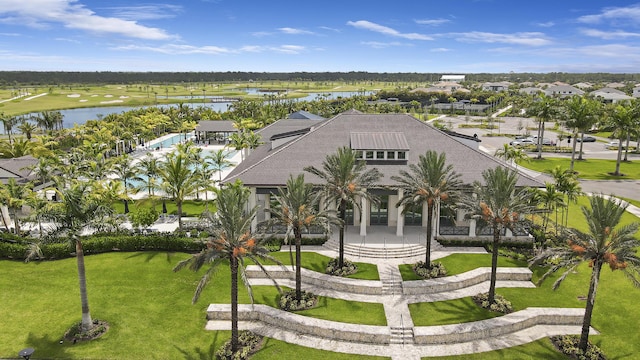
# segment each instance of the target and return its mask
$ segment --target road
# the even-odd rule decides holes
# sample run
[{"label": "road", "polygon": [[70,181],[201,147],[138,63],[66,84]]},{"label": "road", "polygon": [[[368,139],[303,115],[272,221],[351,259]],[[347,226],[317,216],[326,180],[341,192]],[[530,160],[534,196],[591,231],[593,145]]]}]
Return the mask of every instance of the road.
[{"label": "road", "polygon": [[[480,149],[493,155],[497,149],[513,140],[513,135],[520,134],[526,134],[535,135],[538,131],[525,129],[537,129],[537,124],[533,118],[505,117],[498,118],[505,122],[495,123],[500,128],[492,130],[487,130],[475,128],[459,128],[458,124],[466,124],[479,123],[480,118],[486,121],[486,117],[465,116],[455,117],[443,116],[439,120],[453,131],[472,136],[476,133],[481,140]],[[580,179],[583,191],[591,193],[602,193],[608,195],[612,194],[617,196],[640,201],[640,180],[615,180],[601,181]],[[583,144],[583,158],[588,159],[608,159],[615,160],[617,155],[615,150],[606,149],[604,144],[611,139],[597,137],[597,142]],[[555,123],[545,123],[545,137],[553,140],[560,146],[573,146],[565,138],[561,143],[558,139],[558,132],[552,129]],[[547,157],[571,157],[570,153],[560,153],[556,154],[542,153]],[[553,181],[549,176],[537,173],[532,174],[542,181]],[[640,154],[630,152],[628,156],[631,161],[640,160]],[[490,133],[495,134],[506,134],[503,136],[486,136]],[[576,149],[579,149],[579,142]]]}]

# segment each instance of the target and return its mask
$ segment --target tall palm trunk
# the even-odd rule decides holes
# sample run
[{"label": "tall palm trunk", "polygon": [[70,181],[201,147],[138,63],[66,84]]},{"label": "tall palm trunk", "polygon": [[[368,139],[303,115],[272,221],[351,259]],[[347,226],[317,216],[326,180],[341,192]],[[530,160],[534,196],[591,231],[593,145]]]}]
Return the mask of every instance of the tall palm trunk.
[{"label": "tall palm trunk", "polygon": [[622,155],[622,140],[619,140],[618,147],[617,158],[616,162],[616,166],[615,171],[613,175],[620,176],[620,165],[622,158],[621,153]]},{"label": "tall palm trunk", "polygon": [[178,228],[181,232],[182,228],[182,201],[177,201],[177,205],[178,217]]},{"label": "tall palm trunk", "polygon": [[587,349],[588,339],[592,315],[594,307],[601,269],[602,265],[599,261],[595,261],[597,262],[593,265],[591,277],[590,284],[585,311],[582,327],[579,345],[578,347],[585,353]]},{"label": "tall palm trunk", "polygon": [[80,293],[81,300],[82,316],[81,327],[83,331],[89,330],[93,325],[92,319],[90,314],[86,282],[86,275],[82,242],[76,238],[75,240],[76,250],[76,254],[78,274]]},{"label": "tall palm trunk", "polygon": [[495,303],[495,294],[497,275],[498,255],[498,251],[500,239],[500,229],[498,225],[494,223],[493,230],[492,258],[492,263],[490,281],[490,286],[488,294],[488,300],[489,304]]},{"label": "tall palm trunk", "polygon": [[578,160],[583,160],[583,152],[584,136],[584,132],[582,132],[581,135],[580,150],[579,148]]},{"label": "tall palm trunk", "polygon": [[295,269],[296,273],[295,275],[296,279],[295,278],[296,286],[296,298],[299,302],[302,298],[301,281],[301,241],[302,235],[299,227],[295,225],[294,230],[295,243],[296,251]]},{"label": "tall palm trunk", "polygon": [[231,350],[233,355],[237,352],[239,343],[238,336],[238,288],[237,284],[238,278],[238,259],[233,256],[230,256],[231,282],[231,321],[232,325],[231,334]]},{"label": "tall palm trunk", "polygon": [[339,232],[339,250],[338,267],[341,268],[344,266],[344,240],[346,224],[346,203],[345,199],[340,201],[339,209],[341,222]]},{"label": "tall palm trunk", "polygon": [[538,153],[537,157],[538,159],[542,159],[542,145],[544,138],[545,123],[542,119],[541,121],[541,125],[539,127],[539,134],[537,148],[538,146]]},{"label": "tall palm trunk", "polygon": [[574,131],[572,136],[574,140],[572,147],[571,157],[570,168],[569,170],[572,174],[574,170],[575,155],[576,151],[577,139],[577,131]]},{"label": "tall palm trunk", "polygon": [[426,245],[425,265],[429,270],[431,267],[431,244],[433,223],[433,219],[434,205],[431,203],[427,203],[427,212]]}]

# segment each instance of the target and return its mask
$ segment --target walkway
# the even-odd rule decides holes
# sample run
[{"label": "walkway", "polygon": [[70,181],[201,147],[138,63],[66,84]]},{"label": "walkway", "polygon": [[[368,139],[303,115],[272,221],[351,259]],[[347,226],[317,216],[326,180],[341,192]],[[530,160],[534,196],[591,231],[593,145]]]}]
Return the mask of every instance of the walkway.
[{"label": "walkway", "polygon": [[[384,356],[399,360],[414,360],[429,356],[461,355],[489,351],[516,346],[550,336],[564,334],[580,334],[580,325],[538,325],[511,332],[505,335],[484,335],[479,339],[471,341],[442,344],[414,344],[414,329],[425,329],[425,327],[415,328],[408,308],[411,303],[440,301],[468,297],[488,290],[489,286],[488,281],[459,290],[417,295],[403,295],[402,280],[399,270],[399,264],[409,264],[421,260],[423,256],[406,258],[393,259],[363,258],[353,260],[377,264],[382,286],[382,294],[362,294],[333,290],[320,286],[315,286],[305,282],[304,288],[318,295],[359,302],[381,303],[384,308],[387,324],[391,335],[390,344],[377,344],[336,340],[301,333],[291,329],[269,325],[259,321],[240,321],[239,325],[241,329],[249,329],[266,336],[307,347],[345,353]],[[531,281],[497,281],[497,287],[536,287]],[[230,330],[230,322],[223,320],[212,320],[207,323],[206,330]],[[335,251],[317,247],[304,247],[303,251],[313,251],[331,257],[338,256]],[[272,285],[271,280],[260,278],[250,278],[251,285]],[[451,251],[434,251],[431,256],[434,260],[450,255]],[[291,288],[295,288],[295,281],[288,279],[277,279],[278,283]],[[490,333],[490,328],[483,330],[475,330],[481,333]],[[304,321],[313,324],[316,319],[309,318]],[[561,312],[565,311],[569,312],[576,309],[557,309]],[[349,328],[359,325],[352,324],[344,325]],[[475,324],[480,328],[484,326]]]}]

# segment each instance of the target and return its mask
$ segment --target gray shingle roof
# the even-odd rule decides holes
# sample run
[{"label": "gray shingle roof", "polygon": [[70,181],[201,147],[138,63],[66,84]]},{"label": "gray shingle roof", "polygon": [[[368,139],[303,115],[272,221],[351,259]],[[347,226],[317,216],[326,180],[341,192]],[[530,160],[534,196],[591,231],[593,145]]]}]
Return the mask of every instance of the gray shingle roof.
[{"label": "gray shingle roof", "polygon": [[397,132],[350,132],[350,147],[355,150],[409,150],[409,145],[403,133]]},{"label": "gray shingle roof", "polygon": [[[305,173],[305,181],[321,185],[321,180],[304,171],[306,165],[321,168],[327,154],[335,153],[338,148],[350,145],[351,133],[403,133],[410,150],[407,154],[409,163],[416,163],[419,156],[430,150],[446,153],[447,160],[460,175],[463,182],[469,184],[475,181],[482,181],[482,170],[506,165],[493,157],[463,144],[441,131],[406,114],[366,114],[349,112],[341,114],[323,122],[304,135],[273,150],[267,143],[254,150],[251,155],[235,168],[224,182],[239,180],[249,186],[283,186],[291,174],[295,175]],[[401,169],[406,170],[408,164],[401,162],[390,162],[386,164],[379,162],[374,165],[383,175],[378,185],[385,186],[397,185],[390,177],[398,174]],[[542,183],[526,175],[521,174],[517,185],[541,187]]]}]

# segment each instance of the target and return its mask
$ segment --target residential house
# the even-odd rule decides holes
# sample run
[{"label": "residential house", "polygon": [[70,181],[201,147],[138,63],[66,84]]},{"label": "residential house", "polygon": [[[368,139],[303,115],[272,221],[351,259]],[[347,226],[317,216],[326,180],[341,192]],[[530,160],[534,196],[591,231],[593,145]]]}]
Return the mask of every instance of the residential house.
[{"label": "residential house", "polygon": [[583,95],[584,91],[569,85],[552,85],[544,90],[545,94],[549,96],[568,97],[575,95]]}]

